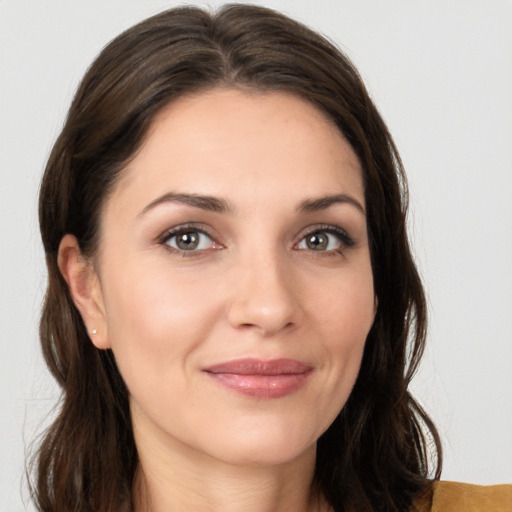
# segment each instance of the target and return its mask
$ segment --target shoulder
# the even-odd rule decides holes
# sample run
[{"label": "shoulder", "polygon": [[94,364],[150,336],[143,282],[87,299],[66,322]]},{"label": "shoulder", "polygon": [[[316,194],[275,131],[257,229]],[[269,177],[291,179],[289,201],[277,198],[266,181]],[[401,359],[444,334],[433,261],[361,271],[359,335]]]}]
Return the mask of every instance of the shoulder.
[{"label": "shoulder", "polygon": [[424,495],[417,500],[412,510],[418,512],[512,512],[512,485],[505,484],[499,485],[485,486],[444,481],[434,483],[428,495]]}]

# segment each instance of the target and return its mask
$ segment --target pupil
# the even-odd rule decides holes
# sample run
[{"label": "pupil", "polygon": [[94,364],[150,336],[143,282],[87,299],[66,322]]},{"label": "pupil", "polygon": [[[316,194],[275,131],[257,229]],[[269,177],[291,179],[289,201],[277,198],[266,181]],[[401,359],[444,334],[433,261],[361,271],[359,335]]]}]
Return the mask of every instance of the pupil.
[{"label": "pupil", "polygon": [[307,243],[308,247],[313,250],[322,250],[326,249],[328,242],[327,236],[326,235],[318,234],[313,234],[308,238]]},{"label": "pupil", "polygon": [[197,233],[191,232],[187,232],[182,234],[177,237],[177,244],[180,249],[187,250],[195,249],[198,245],[199,237]]}]

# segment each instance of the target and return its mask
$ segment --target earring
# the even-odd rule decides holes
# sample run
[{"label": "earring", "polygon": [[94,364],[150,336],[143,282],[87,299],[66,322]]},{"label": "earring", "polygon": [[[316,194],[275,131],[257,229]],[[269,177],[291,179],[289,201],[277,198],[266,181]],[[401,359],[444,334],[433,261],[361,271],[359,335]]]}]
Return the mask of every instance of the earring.
[{"label": "earring", "polygon": [[96,335],[97,333],[97,329],[95,329],[91,331],[91,333],[92,335]]}]

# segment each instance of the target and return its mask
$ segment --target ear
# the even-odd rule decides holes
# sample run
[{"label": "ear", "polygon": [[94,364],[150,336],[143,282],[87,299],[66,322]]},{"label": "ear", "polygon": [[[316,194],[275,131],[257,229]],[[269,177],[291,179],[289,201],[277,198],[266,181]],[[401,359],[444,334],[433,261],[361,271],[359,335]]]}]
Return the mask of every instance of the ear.
[{"label": "ear", "polygon": [[80,313],[92,342],[99,349],[105,349],[110,348],[107,326],[107,320],[100,280],[92,262],[82,256],[77,239],[73,235],[67,234],[61,240],[58,253],[58,267],[67,284],[73,301]]}]

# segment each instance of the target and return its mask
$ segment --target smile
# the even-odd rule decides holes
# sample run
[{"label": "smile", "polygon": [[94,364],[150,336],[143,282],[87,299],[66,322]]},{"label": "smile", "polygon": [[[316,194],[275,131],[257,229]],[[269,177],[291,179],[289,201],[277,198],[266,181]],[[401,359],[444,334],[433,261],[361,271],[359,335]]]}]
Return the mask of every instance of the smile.
[{"label": "smile", "polygon": [[215,365],[204,370],[214,381],[223,386],[250,397],[265,399],[281,398],[298,390],[304,385],[313,368],[309,365],[290,359],[267,360],[249,359],[242,359]]}]

